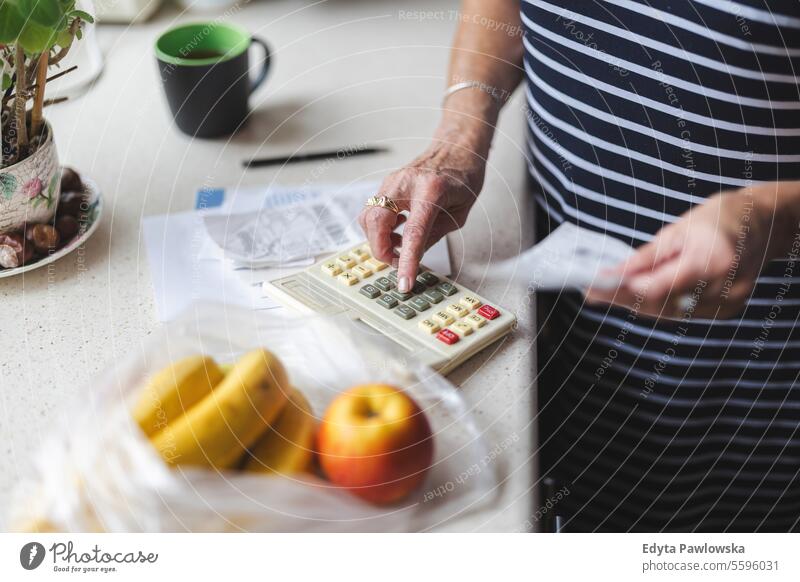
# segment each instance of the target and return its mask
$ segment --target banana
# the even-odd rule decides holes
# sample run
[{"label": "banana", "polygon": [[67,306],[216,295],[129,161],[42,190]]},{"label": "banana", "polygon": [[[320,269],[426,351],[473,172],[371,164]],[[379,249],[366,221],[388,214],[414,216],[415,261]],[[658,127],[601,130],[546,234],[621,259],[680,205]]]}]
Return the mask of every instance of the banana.
[{"label": "banana", "polygon": [[150,439],[166,462],[175,465],[208,466],[220,469],[232,467],[241,457],[245,449],[253,444],[258,438],[279,415],[286,402],[290,388],[285,369],[278,359],[267,350],[259,349],[244,355],[209,395]]},{"label": "banana", "polygon": [[287,404],[275,422],[259,439],[245,456],[244,469],[247,471],[285,475],[302,472],[309,467],[313,454],[313,445],[315,430],[315,420],[310,404],[301,392],[293,388],[290,393]]},{"label": "banana", "polygon": [[133,409],[133,417],[148,437],[153,435],[178,418],[212,391],[214,387],[223,379],[223,373],[212,358],[200,355],[196,355],[179,360],[156,374],[148,381]]}]

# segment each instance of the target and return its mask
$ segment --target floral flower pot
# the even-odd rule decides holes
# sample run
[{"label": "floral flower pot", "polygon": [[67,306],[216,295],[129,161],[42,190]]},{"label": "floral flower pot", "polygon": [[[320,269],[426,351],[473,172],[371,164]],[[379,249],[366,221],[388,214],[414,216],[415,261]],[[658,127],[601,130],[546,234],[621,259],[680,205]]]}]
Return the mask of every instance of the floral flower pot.
[{"label": "floral flower pot", "polygon": [[10,232],[22,229],[25,223],[45,223],[52,219],[56,211],[60,194],[60,170],[58,156],[51,127],[47,123],[47,133],[44,143],[29,157],[11,166],[0,169],[0,233]]}]

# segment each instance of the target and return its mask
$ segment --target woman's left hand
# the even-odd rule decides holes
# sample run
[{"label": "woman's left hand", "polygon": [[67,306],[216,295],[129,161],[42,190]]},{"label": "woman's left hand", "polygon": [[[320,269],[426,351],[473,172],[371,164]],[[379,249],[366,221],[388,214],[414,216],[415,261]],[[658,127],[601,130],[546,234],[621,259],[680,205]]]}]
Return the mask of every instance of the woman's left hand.
[{"label": "woman's left hand", "polygon": [[[612,290],[589,289],[586,295],[587,301],[611,303],[654,317],[682,318],[690,311],[691,317],[714,318],[732,317],[742,310],[754,287],[757,276],[770,259],[770,239],[775,213],[776,183],[769,183],[746,189],[721,193],[687,212],[676,222],[661,229],[653,240],[643,246],[616,270],[622,280],[620,286]],[[765,198],[773,203],[764,204]]]}]

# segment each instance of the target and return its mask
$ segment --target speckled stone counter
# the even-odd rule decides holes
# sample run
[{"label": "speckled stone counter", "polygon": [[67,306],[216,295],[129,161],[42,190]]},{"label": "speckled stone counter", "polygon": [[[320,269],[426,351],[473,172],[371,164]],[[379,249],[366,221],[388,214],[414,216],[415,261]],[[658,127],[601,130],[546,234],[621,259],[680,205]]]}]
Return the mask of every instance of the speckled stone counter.
[{"label": "speckled stone counter", "polygon": [[[191,140],[173,129],[158,79],[152,46],[159,32],[176,21],[200,19],[165,9],[152,22],[134,27],[101,27],[97,34],[108,63],[102,76],[85,96],[48,109],[62,161],[95,179],[105,193],[105,212],[101,227],[85,247],[51,266],[0,282],[0,443],[0,506],[3,515],[24,464],[69,399],[82,398],[83,388],[103,366],[136,350],[157,326],[151,281],[140,230],[142,216],[190,209],[198,186],[277,183],[293,184],[377,179],[423,150],[437,121],[451,36],[456,26],[456,1],[388,2],[336,1],[302,8],[289,0],[273,0],[230,10],[228,18],[267,39],[276,48],[271,78],[253,98],[254,114],[245,129],[228,141]],[[534,309],[523,288],[487,278],[485,265],[515,255],[532,241],[532,203],[525,192],[524,119],[519,94],[507,105],[494,145],[484,191],[463,230],[448,237],[456,279],[494,301],[517,311],[521,326],[511,338],[483,352],[449,375],[470,402],[493,447],[489,464],[504,478],[490,509],[451,519],[440,528],[453,531],[515,531],[532,527],[536,487]],[[391,154],[357,158],[332,164],[306,164],[242,173],[241,160],[256,155],[282,155],[299,149],[329,149],[365,143],[386,145]],[[410,16],[415,9],[434,15],[424,19]]]}]

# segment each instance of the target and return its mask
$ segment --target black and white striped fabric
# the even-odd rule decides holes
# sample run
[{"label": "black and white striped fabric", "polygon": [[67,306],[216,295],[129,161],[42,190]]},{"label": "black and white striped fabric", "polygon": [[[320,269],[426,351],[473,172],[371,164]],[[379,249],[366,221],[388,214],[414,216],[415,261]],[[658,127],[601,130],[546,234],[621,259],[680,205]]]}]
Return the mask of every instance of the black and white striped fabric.
[{"label": "black and white striped fabric", "polygon": [[[660,228],[715,193],[761,181],[800,180],[800,1],[720,0],[522,0],[529,135],[529,164],[541,213],[551,229],[565,220],[619,238],[635,246],[649,241]],[[800,529],[800,263],[784,259],[768,264],[740,320],[658,322],[621,309],[584,306],[580,295],[561,295],[544,323],[559,332],[540,355],[543,460],[546,467],[569,491],[555,511],[564,516],[566,531],[784,531]]]}]

